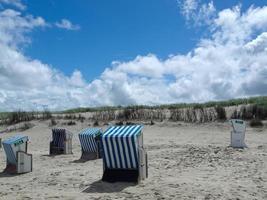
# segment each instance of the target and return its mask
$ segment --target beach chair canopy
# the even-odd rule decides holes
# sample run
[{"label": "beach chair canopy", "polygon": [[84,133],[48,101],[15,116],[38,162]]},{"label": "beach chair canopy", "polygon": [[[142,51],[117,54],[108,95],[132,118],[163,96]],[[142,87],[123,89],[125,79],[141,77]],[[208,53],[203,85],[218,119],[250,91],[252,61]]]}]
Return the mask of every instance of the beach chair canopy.
[{"label": "beach chair canopy", "polygon": [[58,146],[56,147],[64,148],[64,142],[67,140],[72,138],[72,134],[67,132],[65,129],[59,128],[54,128],[56,129],[52,129],[52,141],[53,145]]},{"label": "beach chair canopy", "polygon": [[104,133],[102,137],[102,144],[104,151],[104,158],[103,156],[105,167],[111,169],[138,169],[138,143],[137,138],[142,134],[142,130],[143,126],[139,125],[132,125],[130,126],[113,126],[107,129]]},{"label": "beach chair canopy", "polygon": [[100,137],[102,133],[101,129],[99,128],[88,128],[83,130],[82,130],[78,135],[81,145],[82,150],[85,152],[97,152],[98,150],[97,142],[96,141],[96,137]]},{"label": "beach chair canopy", "polygon": [[15,165],[17,161],[17,156],[16,158],[17,151],[22,151],[26,152],[26,144],[28,140],[28,136],[17,135],[13,137],[7,139],[2,142],[4,149],[6,153],[8,163],[14,164]]},{"label": "beach chair canopy", "polygon": [[238,119],[231,119],[230,121],[232,124],[233,128],[235,132],[245,132],[246,128],[246,126],[245,121]]}]

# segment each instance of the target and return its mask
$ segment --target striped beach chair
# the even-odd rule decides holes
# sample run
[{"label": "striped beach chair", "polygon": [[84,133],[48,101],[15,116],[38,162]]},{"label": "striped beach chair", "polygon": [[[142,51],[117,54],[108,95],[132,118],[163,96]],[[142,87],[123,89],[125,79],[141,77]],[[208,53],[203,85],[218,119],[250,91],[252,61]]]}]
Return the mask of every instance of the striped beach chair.
[{"label": "striped beach chair", "polygon": [[73,134],[69,131],[65,129],[61,128],[55,128],[53,129],[52,130],[52,140],[50,143],[50,155],[61,154],[71,154],[72,152],[72,140]]},{"label": "striped beach chair", "polygon": [[28,136],[17,135],[15,136],[10,138],[3,141],[3,147],[5,151],[7,160],[6,167],[4,171],[4,172],[11,173],[22,173],[31,172],[32,170],[32,154],[28,154],[27,151],[28,139],[29,141]]},{"label": "striped beach chair", "polygon": [[90,160],[97,159],[102,157],[101,149],[101,145],[100,141],[102,133],[102,130],[99,128],[89,128],[82,130],[78,135],[80,141],[82,153],[81,158],[83,160]]},{"label": "striped beach chair", "polygon": [[143,134],[142,132],[143,126],[139,125],[134,125],[130,126],[113,126],[107,129],[103,134],[102,139],[101,137],[103,152],[103,171],[104,169],[102,180],[110,182],[122,181],[129,182],[138,182],[143,179],[147,178],[148,173],[147,164],[147,154],[143,146]]}]

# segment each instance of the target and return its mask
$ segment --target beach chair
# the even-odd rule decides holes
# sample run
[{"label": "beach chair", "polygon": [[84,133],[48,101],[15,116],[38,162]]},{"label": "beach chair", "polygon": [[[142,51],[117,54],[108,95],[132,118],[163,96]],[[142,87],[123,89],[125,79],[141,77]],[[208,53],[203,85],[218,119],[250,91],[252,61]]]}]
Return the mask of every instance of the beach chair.
[{"label": "beach chair", "polygon": [[143,134],[142,132],[143,126],[139,125],[134,125],[130,126],[113,126],[107,129],[103,134],[101,138],[102,145],[103,151],[103,174],[102,181],[113,182],[121,181],[128,182],[139,182],[144,179],[147,178],[148,174],[147,159],[147,154],[143,146]]},{"label": "beach chair", "polygon": [[4,172],[11,173],[19,173],[17,174],[31,172],[32,170],[32,154],[27,154],[28,139],[29,141],[28,136],[17,135],[17,136],[12,137],[3,141],[3,147],[5,151],[7,160],[6,167],[4,171]]},{"label": "beach chair", "polygon": [[245,141],[245,137],[246,125],[245,121],[238,119],[231,119],[230,122],[232,126],[233,130],[231,132],[231,146],[235,148],[242,148],[246,147]]},{"label": "beach chair", "polygon": [[72,140],[73,134],[69,131],[65,129],[61,128],[55,128],[53,129],[52,130],[52,140],[50,143],[50,155],[61,154],[71,154],[72,152]]},{"label": "beach chair", "polygon": [[102,132],[100,128],[89,128],[82,130],[78,135],[81,146],[82,154],[80,159],[85,160],[91,160],[95,159],[102,158],[101,145],[101,138]]}]

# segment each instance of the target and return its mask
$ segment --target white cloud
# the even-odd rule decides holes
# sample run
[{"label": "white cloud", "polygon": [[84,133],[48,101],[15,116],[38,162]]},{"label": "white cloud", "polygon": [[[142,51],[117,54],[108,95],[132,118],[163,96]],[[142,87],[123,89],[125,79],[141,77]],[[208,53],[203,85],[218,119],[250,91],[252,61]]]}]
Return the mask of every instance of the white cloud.
[{"label": "white cloud", "polygon": [[44,105],[48,105],[50,109],[63,109],[81,106],[118,105],[141,104],[154,104],[184,102],[194,102],[241,97],[252,95],[267,95],[267,55],[266,51],[267,45],[266,41],[267,23],[267,7],[252,7],[242,13],[239,5],[232,8],[219,11],[209,24],[211,32],[209,37],[201,40],[193,50],[184,55],[174,55],[163,60],[152,54],[144,56],[137,56],[134,60],[126,61],[116,61],[97,78],[91,82],[87,82],[80,71],[75,70],[71,76],[67,76],[50,66],[39,61],[27,57],[18,49],[19,45],[28,42],[27,33],[38,27],[46,27],[46,23],[41,17],[23,16],[18,12],[11,10],[0,11],[0,32],[1,36],[0,41],[0,106],[2,110],[9,110],[21,108],[30,110],[40,108]]},{"label": "white cloud", "polygon": [[257,38],[249,42],[244,46],[245,48],[246,49],[251,52],[257,53],[264,52],[264,50],[267,54],[267,32],[264,32],[262,33],[256,37]]},{"label": "white cloud", "polygon": [[177,0],[181,13],[185,18],[189,26],[190,25],[197,26],[210,24],[214,18],[215,17],[216,9],[214,5],[213,1],[211,1],[208,3],[201,4],[201,0]]},{"label": "white cloud", "polygon": [[11,5],[17,7],[19,9],[23,10],[27,7],[20,1],[22,0],[0,0],[0,5],[4,4],[7,5]]},{"label": "white cloud", "polygon": [[20,12],[11,9],[7,9],[0,12],[0,32],[1,36],[0,38],[0,42],[5,44],[9,46],[16,46],[21,43],[29,42],[29,39],[24,35],[29,32],[34,28],[37,27],[44,27],[47,25],[45,21],[42,17],[37,17],[35,18],[31,15],[22,16]]},{"label": "white cloud", "polygon": [[71,24],[73,23],[71,22],[70,21],[66,19],[62,19],[60,22],[56,22],[55,25],[59,28],[70,30],[79,30],[80,28],[80,26],[78,25]]}]

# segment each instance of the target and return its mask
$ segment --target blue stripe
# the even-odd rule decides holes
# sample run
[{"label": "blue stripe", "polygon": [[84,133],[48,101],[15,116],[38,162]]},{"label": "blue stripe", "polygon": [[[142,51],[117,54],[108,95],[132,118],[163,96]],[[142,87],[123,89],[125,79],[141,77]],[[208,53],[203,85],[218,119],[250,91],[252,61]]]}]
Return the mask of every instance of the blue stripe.
[{"label": "blue stripe", "polygon": [[138,166],[138,157],[139,159],[138,150],[138,143],[137,139],[141,133],[143,126],[139,125],[135,125],[133,126],[113,126],[106,130],[102,137],[101,142],[102,145],[104,150],[103,157],[104,163],[107,168],[122,168],[131,169],[135,168],[135,170]]},{"label": "blue stripe", "polygon": [[[106,146],[106,150],[105,152],[107,155],[107,165],[108,163],[107,167],[109,168],[113,168],[111,167],[115,165],[113,164],[112,160],[113,160],[111,152],[111,147],[109,141],[109,137],[106,137],[104,141],[105,141],[104,145]],[[115,130],[116,130],[117,127],[113,127],[112,129],[111,127],[107,133],[111,133]],[[104,140],[104,135],[103,138]]]},{"label": "blue stripe", "polygon": [[98,150],[97,144],[95,138],[98,134],[102,134],[102,132],[100,128],[88,128],[84,130],[83,130],[78,134],[82,150],[86,152],[97,152]]},{"label": "blue stripe", "polygon": [[118,140],[121,140],[119,141],[122,147],[121,153],[124,159],[124,164],[123,168],[126,168],[127,166],[127,159],[126,155],[125,148],[123,141],[123,137],[120,136],[125,133],[130,127],[131,126],[127,126],[121,133],[121,134],[118,135]]},{"label": "blue stripe", "polygon": [[119,165],[116,167],[121,168],[122,168],[122,160],[120,152],[119,141],[117,135],[123,131],[123,127],[121,127],[117,132],[117,133],[113,135],[114,140],[112,141],[115,141],[116,145],[116,147],[115,151],[117,150],[117,152],[115,152],[115,156],[116,158],[117,156],[117,161]]},{"label": "blue stripe", "polygon": [[52,140],[53,138],[52,142],[55,146],[60,147],[64,147],[64,142],[66,139],[66,133],[65,129],[61,129],[55,128],[57,129],[52,129]]}]

